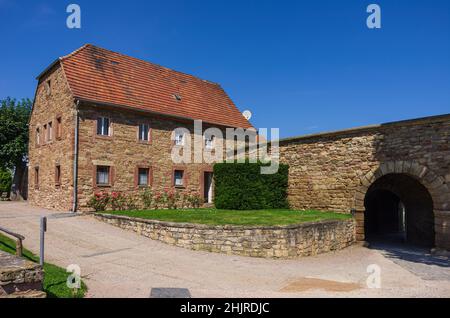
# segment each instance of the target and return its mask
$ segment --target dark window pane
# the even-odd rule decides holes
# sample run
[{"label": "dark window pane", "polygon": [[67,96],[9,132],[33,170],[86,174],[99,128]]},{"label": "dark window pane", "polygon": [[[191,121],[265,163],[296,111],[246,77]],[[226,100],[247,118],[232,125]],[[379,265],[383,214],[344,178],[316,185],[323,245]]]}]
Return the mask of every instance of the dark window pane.
[{"label": "dark window pane", "polygon": [[108,185],[109,183],[109,170],[110,168],[106,166],[98,166],[97,169],[96,179],[97,184],[102,185]]}]

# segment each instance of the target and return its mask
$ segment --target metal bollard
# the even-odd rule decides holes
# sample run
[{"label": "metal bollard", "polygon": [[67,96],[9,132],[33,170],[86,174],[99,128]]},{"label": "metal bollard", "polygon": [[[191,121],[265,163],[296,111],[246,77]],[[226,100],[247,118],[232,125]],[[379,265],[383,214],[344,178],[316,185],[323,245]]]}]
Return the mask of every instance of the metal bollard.
[{"label": "metal bollard", "polygon": [[47,218],[43,216],[43,217],[40,218],[40,265],[43,266],[44,264],[44,247],[45,233],[47,229]]}]

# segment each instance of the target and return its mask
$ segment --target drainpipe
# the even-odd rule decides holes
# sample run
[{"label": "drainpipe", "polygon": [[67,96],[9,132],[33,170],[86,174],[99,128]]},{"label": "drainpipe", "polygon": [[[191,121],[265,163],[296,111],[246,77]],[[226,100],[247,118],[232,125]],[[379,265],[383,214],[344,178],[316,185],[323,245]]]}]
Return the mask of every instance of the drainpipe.
[{"label": "drainpipe", "polygon": [[72,212],[74,213],[77,211],[78,195],[77,191],[78,187],[78,154],[79,132],[78,134],[79,126],[79,100],[77,100],[75,104],[75,122],[74,143],[74,155],[73,176],[73,203]]}]

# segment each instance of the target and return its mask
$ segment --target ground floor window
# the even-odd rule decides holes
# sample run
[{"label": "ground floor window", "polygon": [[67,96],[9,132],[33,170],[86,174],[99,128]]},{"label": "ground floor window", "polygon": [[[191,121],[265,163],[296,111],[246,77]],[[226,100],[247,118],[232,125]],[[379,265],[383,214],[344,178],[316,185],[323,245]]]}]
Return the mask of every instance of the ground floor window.
[{"label": "ground floor window", "polygon": [[174,186],[178,187],[182,187],[185,186],[184,177],[184,171],[182,170],[174,170]]},{"label": "ground floor window", "polygon": [[110,169],[112,169],[108,166],[97,166],[96,173],[96,183],[101,186],[110,185]]},{"label": "ground floor window", "polygon": [[150,169],[148,168],[138,168],[137,185],[142,187],[144,186],[148,186],[150,183]]}]

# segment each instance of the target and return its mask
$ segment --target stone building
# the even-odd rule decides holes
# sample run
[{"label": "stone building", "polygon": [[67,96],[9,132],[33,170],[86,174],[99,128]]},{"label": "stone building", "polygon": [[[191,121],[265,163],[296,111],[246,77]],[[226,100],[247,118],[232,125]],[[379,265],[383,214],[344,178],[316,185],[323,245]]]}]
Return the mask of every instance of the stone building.
[{"label": "stone building", "polygon": [[[194,134],[194,120],[202,120],[203,131],[211,126],[224,131],[228,127],[252,128],[220,85],[150,63],[91,45],[86,45],[72,53],[56,60],[38,76],[38,84],[30,122],[29,165],[29,202],[36,206],[67,211],[86,210],[88,199],[97,191],[120,191],[126,193],[135,193],[141,188],[150,186],[158,191],[165,189],[176,189],[176,191],[197,192],[208,202],[212,200],[212,164],[194,163],[172,164],[171,153],[174,143],[183,144],[195,138],[184,133],[185,128],[190,134]],[[204,136],[204,147],[221,141]],[[173,136],[172,132],[177,129],[181,131]]]},{"label": "stone building", "polygon": [[[231,127],[252,128],[219,85],[162,67],[90,45],[86,45],[76,51],[54,62],[40,75],[30,125],[29,201],[34,205],[61,210],[85,210],[88,198],[96,191],[103,189],[135,193],[138,189],[149,185],[158,190],[167,188],[200,193],[209,202],[212,198],[212,165],[203,163],[173,164],[170,154],[175,142],[185,142],[181,134],[172,136],[173,129],[183,127],[192,133],[195,119],[204,121],[204,128],[217,127],[221,130]],[[357,239],[363,241],[374,235],[402,235],[405,240],[413,244],[450,249],[450,115],[438,116],[286,139],[280,141],[280,160],[290,165],[288,198],[292,208],[334,211],[354,214],[357,222],[356,231]],[[206,138],[200,141],[204,147],[213,142]]]}]

